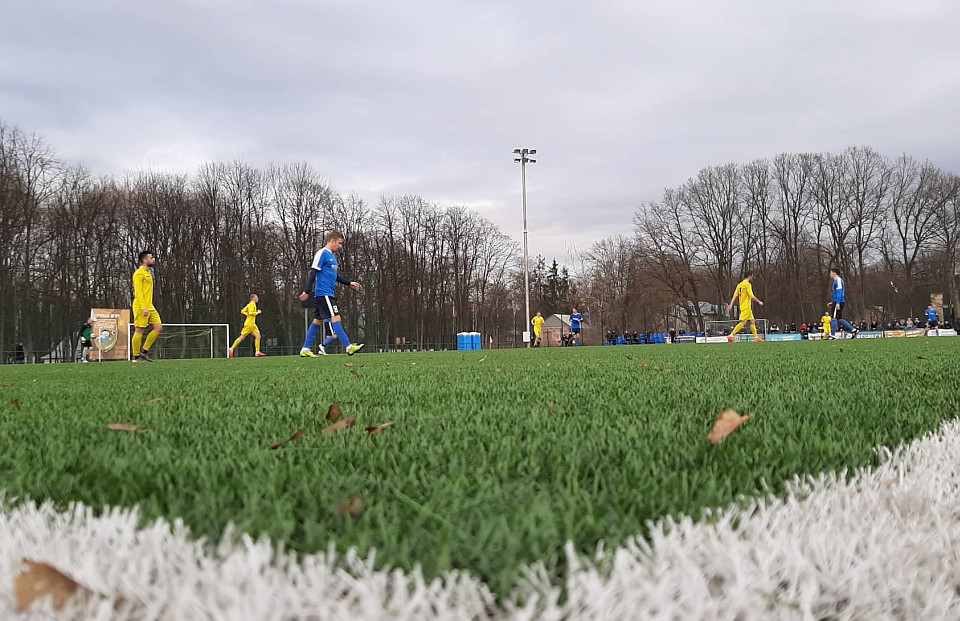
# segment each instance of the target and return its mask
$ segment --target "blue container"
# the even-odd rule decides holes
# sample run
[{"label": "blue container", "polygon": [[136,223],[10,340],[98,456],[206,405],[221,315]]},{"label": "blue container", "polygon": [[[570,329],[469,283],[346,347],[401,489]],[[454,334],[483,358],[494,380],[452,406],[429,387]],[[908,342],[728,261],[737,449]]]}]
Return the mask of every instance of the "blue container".
[{"label": "blue container", "polygon": [[481,350],[481,336],[479,332],[469,332],[471,347],[471,349],[476,350]]},{"label": "blue container", "polygon": [[469,349],[468,337],[466,333],[461,332],[457,334],[457,350],[465,350]]}]

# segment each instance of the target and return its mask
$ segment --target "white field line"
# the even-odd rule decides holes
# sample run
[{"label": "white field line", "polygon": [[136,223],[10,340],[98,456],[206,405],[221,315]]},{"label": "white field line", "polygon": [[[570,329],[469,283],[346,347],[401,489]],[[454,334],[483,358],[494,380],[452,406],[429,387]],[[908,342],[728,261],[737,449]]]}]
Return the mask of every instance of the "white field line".
[{"label": "white field line", "polygon": [[[460,572],[426,584],[418,572],[373,571],[373,560],[330,552],[296,560],[264,541],[228,533],[215,552],[204,549],[180,523],[159,521],[138,531],[136,511],[114,510],[96,518],[82,505],[62,514],[45,505],[24,504],[14,509],[0,499],[0,619],[337,619],[746,619],[960,619],[960,424],[956,421],[892,454],[884,449],[882,466],[848,476],[833,474],[791,483],[786,499],[768,499],[714,513],[712,523],[662,520],[651,526],[650,544],[637,539],[590,562],[565,550],[574,567],[565,581],[569,596],[562,603],[559,585],[550,583],[542,567],[530,568],[524,581],[499,608],[486,585]],[[108,599],[89,599],[82,608],[51,615],[48,601],[14,617],[13,580],[23,557],[49,562],[96,592],[125,600],[118,608]]]}]

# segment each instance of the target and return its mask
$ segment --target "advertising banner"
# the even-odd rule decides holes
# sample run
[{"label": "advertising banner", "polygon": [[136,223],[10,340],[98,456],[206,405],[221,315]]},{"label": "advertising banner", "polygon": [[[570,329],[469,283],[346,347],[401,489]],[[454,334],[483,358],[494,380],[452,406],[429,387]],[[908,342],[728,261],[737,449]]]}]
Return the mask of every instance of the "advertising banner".
[{"label": "advertising banner", "polygon": [[766,336],[766,340],[770,342],[802,341],[802,335],[798,333],[783,334],[781,333],[773,333]]},{"label": "advertising banner", "polygon": [[904,336],[908,338],[915,337],[919,337],[924,336],[926,330],[918,328],[908,329],[904,330]]},{"label": "advertising banner", "polygon": [[939,337],[950,336],[958,336],[957,330],[953,329],[936,329],[928,331],[928,336],[935,336]]},{"label": "advertising banner", "polygon": [[91,310],[91,315],[94,319],[91,341],[94,349],[90,356],[92,360],[126,360],[129,340],[128,327],[130,320],[130,309],[99,309],[95,308]]},{"label": "advertising banner", "polygon": [[856,338],[863,339],[867,339],[884,338],[884,332],[882,331],[859,331]]},{"label": "advertising banner", "polygon": [[905,338],[905,330],[883,330],[883,338]]},{"label": "advertising banner", "polygon": [[676,343],[696,343],[698,338],[694,335],[680,335],[676,337]]}]

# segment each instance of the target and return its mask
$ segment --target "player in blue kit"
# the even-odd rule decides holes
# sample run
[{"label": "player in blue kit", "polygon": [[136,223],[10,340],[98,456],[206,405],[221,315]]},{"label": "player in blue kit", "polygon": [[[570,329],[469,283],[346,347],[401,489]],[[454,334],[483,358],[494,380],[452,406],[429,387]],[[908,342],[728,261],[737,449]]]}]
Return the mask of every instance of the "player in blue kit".
[{"label": "player in blue kit", "polygon": [[938,319],[938,315],[937,311],[934,306],[930,304],[925,311],[927,322],[927,329],[933,329],[937,328],[939,324]]},{"label": "player in blue kit", "polygon": [[841,277],[838,268],[831,268],[830,275],[832,279],[832,310],[831,317],[832,319],[831,326],[834,333],[828,338],[833,339],[837,338],[838,328],[851,333],[851,338],[855,338],[859,330],[853,327],[849,322],[842,318],[842,313],[845,302],[845,283]]},{"label": "player in blue kit", "polygon": [[299,297],[302,302],[310,298],[307,292],[313,289],[315,297],[315,318],[309,327],[300,353],[300,357],[316,357],[311,347],[325,320],[329,320],[330,327],[348,355],[353,355],[362,348],[364,344],[352,344],[343,329],[334,290],[337,282],[347,285],[354,289],[359,289],[359,283],[350,281],[338,274],[338,263],[334,253],[342,247],[345,238],[339,231],[332,231],[327,235],[325,247],[316,253],[303,291]]},{"label": "player in blue kit", "polygon": [[582,314],[578,312],[576,308],[572,308],[572,311],[570,315],[570,319],[571,331],[577,345],[580,345],[581,333],[581,323],[583,318]]}]

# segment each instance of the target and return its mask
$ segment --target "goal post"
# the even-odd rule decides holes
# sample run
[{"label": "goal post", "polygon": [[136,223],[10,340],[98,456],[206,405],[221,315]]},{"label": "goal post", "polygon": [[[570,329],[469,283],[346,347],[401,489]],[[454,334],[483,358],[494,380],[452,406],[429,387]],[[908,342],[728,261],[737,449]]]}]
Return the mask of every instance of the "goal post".
[{"label": "goal post", "polygon": [[[230,325],[225,323],[163,323],[163,330],[150,350],[151,354],[159,358],[177,359],[192,358],[208,358],[227,357],[227,351],[230,345]],[[132,348],[131,343],[134,333],[134,323],[128,323],[127,360],[132,359]],[[149,334],[150,329],[144,329],[144,335]]]},{"label": "goal post", "polygon": [[[726,336],[730,334],[734,328],[739,322],[738,320],[705,320],[706,336],[711,337]],[[768,320],[764,318],[755,319],[755,321],[759,337],[767,341],[768,331]],[[736,336],[737,341],[746,341],[754,339],[749,328],[748,321]]]}]

